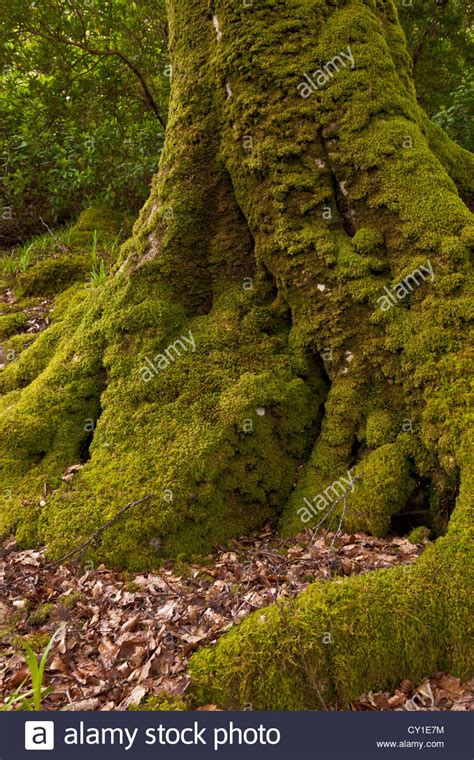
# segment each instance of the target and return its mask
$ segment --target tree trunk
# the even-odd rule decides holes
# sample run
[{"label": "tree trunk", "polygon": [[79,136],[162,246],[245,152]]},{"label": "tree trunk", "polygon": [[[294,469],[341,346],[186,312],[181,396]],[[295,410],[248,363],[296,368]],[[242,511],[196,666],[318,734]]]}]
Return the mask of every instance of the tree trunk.
[{"label": "tree trunk", "polygon": [[[328,504],[334,526],[344,517],[344,528],[385,535],[399,514],[421,503],[436,533],[449,532],[414,566],[310,588],[292,605],[290,617],[277,608],[250,619],[194,661],[195,682],[203,697],[236,706],[250,700],[256,708],[318,706],[316,693],[298,655],[302,647],[327,698],[345,703],[363,690],[444,667],[463,674],[470,666],[466,627],[472,562],[468,547],[470,515],[466,440],[468,264],[474,229],[467,205],[473,190],[472,158],[431,124],[417,105],[404,38],[392,0],[234,2],[230,0],[169,0],[173,81],[165,150],[153,188],[113,277],[99,293],[73,292],[46,333],[2,373],[3,481],[8,496],[2,524],[27,543],[46,541],[54,557],[84,540],[129,502],[151,492],[155,496],[103,534],[94,555],[102,561],[140,569],[166,557],[192,556],[276,516],[287,535],[317,524]],[[64,470],[82,454],[86,464],[69,483],[60,482]],[[350,484],[346,512],[331,496],[345,478]],[[333,633],[331,647],[321,644],[324,630]],[[464,491],[456,500],[461,477]]]}]

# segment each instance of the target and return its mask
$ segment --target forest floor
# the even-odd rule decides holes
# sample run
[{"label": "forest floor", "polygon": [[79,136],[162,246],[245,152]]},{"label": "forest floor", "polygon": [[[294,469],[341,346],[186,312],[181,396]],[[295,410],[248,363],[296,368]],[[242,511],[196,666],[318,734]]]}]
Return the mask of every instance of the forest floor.
[{"label": "forest floor", "polygon": [[[92,568],[90,564],[48,564],[43,551],[20,551],[12,539],[0,546],[0,695],[5,698],[28,677],[22,647],[26,640],[40,653],[54,632],[58,633],[48,661],[45,683],[51,690],[42,707],[49,710],[107,710],[146,709],[148,698],[163,692],[184,704],[190,680],[186,673],[187,659],[197,648],[209,644],[245,616],[285,596],[294,596],[316,580],[338,582],[338,577],[415,562],[425,547],[396,537],[383,540],[360,534],[344,535],[303,533],[290,540],[283,540],[268,526],[257,536],[236,540],[226,549],[219,549],[200,564],[164,567],[158,571],[140,574],[114,572],[103,566]],[[464,684],[451,674],[437,673],[417,685],[405,679],[393,691],[364,694],[351,705],[352,710],[474,710],[474,680]],[[218,710],[219,705],[202,705],[201,710]]]}]

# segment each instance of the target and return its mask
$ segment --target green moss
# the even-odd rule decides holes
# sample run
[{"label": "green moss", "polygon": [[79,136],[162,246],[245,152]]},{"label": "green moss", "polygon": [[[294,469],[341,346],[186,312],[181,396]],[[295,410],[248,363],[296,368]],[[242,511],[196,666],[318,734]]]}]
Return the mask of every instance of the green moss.
[{"label": "green moss", "polygon": [[36,609],[29,615],[28,620],[29,625],[36,626],[42,625],[44,623],[48,620],[51,612],[54,607],[54,605],[50,603],[46,603],[41,605]]},{"label": "green moss", "polygon": [[[359,386],[348,377],[332,386],[325,404],[325,412],[321,430],[306,466],[300,474],[297,485],[286,505],[280,523],[280,528],[285,536],[300,532],[305,526],[310,527],[316,525],[324,514],[317,508],[323,504],[322,498],[329,506],[331,493],[326,497],[327,489],[342,478],[347,479],[351,453],[355,432],[360,422],[362,409],[359,403],[361,395]],[[307,499],[315,508],[310,520],[306,511]],[[338,495],[345,490],[344,483]]]},{"label": "green moss", "polygon": [[79,601],[84,600],[84,596],[78,592],[73,592],[73,593],[61,595],[58,599],[58,604],[62,605],[68,609],[71,610],[75,608]]},{"label": "green moss", "polygon": [[53,322],[57,322],[65,318],[73,305],[79,306],[85,299],[90,288],[87,287],[87,283],[82,282],[78,282],[69,287],[68,287],[57,295],[54,300],[53,307],[50,319]]},{"label": "green moss", "polygon": [[293,600],[255,612],[219,640],[217,644],[200,651],[191,658],[192,696],[195,704],[213,702],[226,709],[240,709],[249,702],[255,710],[288,710],[321,709],[320,693],[327,704],[345,708],[354,699],[367,691],[392,688],[404,677],[419,681],[429,672],[446,670],[464,678],[472,672],[473,654],[470,644],[472,632],[472,601],[470,590],[474,577],[474,566],[470,544],[472,537],[470,496],[470,481],[465,478],[453,523],[447,536],[425,551],[414,567],[399,567],[332,582],[313,584]]},{"label": "green moss", "polygon": [[449,237],[442,237],[440,244],[440,252],[444,259],[450,260],[455,264],[465,264],[469,259],[469,248],[465,245],[460,237],[451,236]]},{"label": "green moss", "polygon": [[[20,396],[5,396],[9,416],[12,446],[3,462],[3,474],[12,483],[20,481],[22,497],[33,500],[29,511],[14,501],[3,516],[4,525],[16,524],[17,534],[23,542],[30,542],[37,528],[56,556],[65,546],[91,534],[117,510],[145,492],[154,493],[154,500],[130,514],[124,525],[109,530],[92,553],[101,560],[138,568],[162,561],[162,557],[200,554],[237,533],[257,528],[265,518],[277,512],[289,494],[298,463],[310,444],[321,388],[291,374],[294,351],[288,350],[286,326],[275,319],[268,334],[249,329],[244,317],[261,309],[258,292],[252,298],[236,284],[217,300],[210,315],[185,322],[183,311],[169,303],[164,289],[160,298],[143,298],[143,283],[138,278],[132,286],[126,281],[112,283],[102,300],[87,294],[87,303],[72,300],[56,327],[72,331],[58,346],[53,359]],[[145,383],[142,378],[145,357],[153,357],[191,329],[196,349],[176,358],[165,371]],[[70,484],[61,484],[60,477],[67,466],[80,460],[82,448],[91,431],[95,432],[89,460]],[[17,360],[16,377],[23,368],[31,369],[31,356],[41,349],[51,328]],[[54,487],[43,510],[38,509],[44,480]],[[103,393],[102,361],[108,376],[107,393]],[[114,304],[114,309],[103,310],[103,303]],[[41,410],[36,408],[38,394],[42,399]],[[204,411],[209,422],[201,425]]]},{"label": "green moss", "polygon": [[352,240],[353,245],[357,252],[363,255],[368,255],[377,251],[384,246],[384,238],[379,230],[371,228],[359,228],[355,234]]},{"label": "green moss", "polygon": [[429,146],[458,187],[460,194],[468,205],[474,197],[474,158],[472,154],[451,140],[443,129],[430,120],[425,111],[420,111],[419,116],[419,121],[426,136]]},{"label": "green moss", "polygon": [[25,650],[25,643],[29,644],[35,653],[41,653],[47,646],[50,640],[50,634],[46,633],[45,634],[39,633],[31,633],[24,636],[15,636],[12,640],[12,646],[19,654],[23,654]]},{"label": "green moss", "polygon": [[111,234],[116,234],[123,228],[125,221],[124,215],[114,210],[104,207],[90,207],[81,212],[74,226],[74,231],[80,233],[98,231]]},{"label": "green moss", "polygon": [[90,268],[89,262],[85,261],[84,256],[74,255],[75,256],[65,255],[40,261],[34,265],[26,272],[18,276],[18,289],[24,296],[39,295],[44,296],[53,295],[63,290],[76,280],[85,280]]},{"label": "green moss", "polygon": [[185,711],[189,710],[189,703],[184,696],[173,695],[166,691],[162,691],[155,695],[147,697],[141,704],[130,708],[133,711]]},{"label": "green moss", "polygon": [[378,410],[368,414],[366,422],[366,443],[371,448],[375,448],[382,445],[393,442],[397,432],[397,421],[392,413],[385,410]]},{"label": "green moss", "polygon": [[5,361],[3,362],[7,364],[16,360],[25,348],[33,344],[38,336],[37,333],[20,333],[10,337],[9,339],[2,341],[2,349]]},{"label": "green moss", "polygon": [[463,244],[470,248],[474,248],[474,224],[467,224],[461,232],[461,240]]},{"label": "green moss", "polygon": [[[0,388],[3,394],[23,387],[36,378],[49,362],[57,346],[60,335],[59,329],[51,328],[41,333],[34,335],[27,334],[23,341],[19,341],[21,336],[16,336],[8,341],[4,346],[11,346],[15,354],[11,354],[11,359],[0,374]],[[18,354],[15,352],[19,349]]]},{"label": "green moss", "polygon": [[429,538],[431,532],[430,529],[425,526],[419,526],[411,531],[407,536],[407,540],[414,544],[422,544],[425,540]]},{"label": "green moss", "polygon": [[410,464],[401,446],[395,443],[380,446],[368,455],[355,470],[362,477],[348,498],[348,510],[345,522],[345,529],[349,531],[356,529],[380,536],[386,535],[389,529],[391,518],[402,510],[407,503],[415,488],[415,483],[412,477]]},{"label": "green moss", "polygon": [[21,312],[14,312],[0,317],[0,339],[5,339],[24,329],[26,325],[28,317],[25,313],[20,311]]}]

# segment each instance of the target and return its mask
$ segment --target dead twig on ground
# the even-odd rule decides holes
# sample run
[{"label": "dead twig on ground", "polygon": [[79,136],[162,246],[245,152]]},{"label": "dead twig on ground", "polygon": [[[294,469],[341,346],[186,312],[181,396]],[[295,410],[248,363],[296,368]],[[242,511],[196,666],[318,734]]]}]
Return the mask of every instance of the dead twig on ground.
[{"label": "dead twig on ground", "polygon": [[120,519],[123,514],[142,503],[154,497],[153,493],[148,495],[138,500],[127,505],[102,526],[95,531],[92,536],[80,545],[58,560],[49,564],[50,569],[56,567],[65,562],[74,556],[84,551],[107,529]]}]

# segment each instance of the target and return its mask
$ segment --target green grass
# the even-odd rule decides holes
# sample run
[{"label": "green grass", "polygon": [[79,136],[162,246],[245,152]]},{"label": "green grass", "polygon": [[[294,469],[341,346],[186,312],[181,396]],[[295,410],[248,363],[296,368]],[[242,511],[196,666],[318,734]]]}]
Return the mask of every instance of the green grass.
[{"label": "green grass", "polygon": [[107,276],[107,272],[106,265],[104,259],[100,259],[94,264],[93,268],[90,273],[90,282],[93,287],[98,287],[104,283]]},{"label": "green grass", "polygon": [[[51,688],[43,688],[44,673],[49,653],[60,631],[56,631],[51,638],[45,648],[38,662],[37,656],[28,642],[23,643],[25,650],[25,658],[29,671],[29,675],[15,690],[0,707],[0,711],[24,710],[29,711],[40,711],[42,702],[45,696],[51,693]],[[29,679],[31,682],[31,686],[26,692],[24,689]]]},{"label": "green grass", "polygon": [[33,244],[30,245],[21,251],[19,258],[19,271],[24,272],[26,271],[31,261],[31,251],[33,247]]},{"label": "green grass", "polygon": [[4,256],[1,260],[1,265],[4,275],[15,275],[18,270],[18,263],[16,259],[12,257],[8,256]]}]

